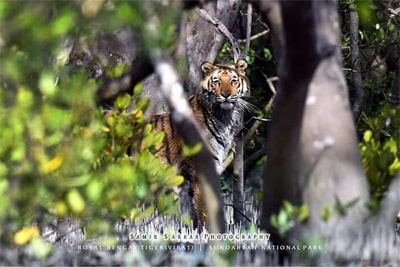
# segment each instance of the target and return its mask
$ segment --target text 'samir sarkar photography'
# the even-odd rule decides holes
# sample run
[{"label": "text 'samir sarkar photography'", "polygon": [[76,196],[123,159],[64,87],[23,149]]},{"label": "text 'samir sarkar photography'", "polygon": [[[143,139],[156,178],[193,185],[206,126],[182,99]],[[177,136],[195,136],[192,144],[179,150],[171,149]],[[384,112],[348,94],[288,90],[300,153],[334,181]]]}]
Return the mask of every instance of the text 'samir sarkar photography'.
[{"label": "text 'samir sarkar photography'", "polygon": [[45,0],[0,0],[0,266],[400,266],[400,0]]}]

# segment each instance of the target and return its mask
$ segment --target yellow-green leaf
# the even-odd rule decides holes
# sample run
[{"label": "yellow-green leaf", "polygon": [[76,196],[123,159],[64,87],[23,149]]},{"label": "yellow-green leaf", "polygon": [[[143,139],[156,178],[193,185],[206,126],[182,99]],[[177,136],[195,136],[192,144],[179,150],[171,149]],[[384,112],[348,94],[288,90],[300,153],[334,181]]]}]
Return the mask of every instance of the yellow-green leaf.
[{"label": "yellow-green leaf", "polygon": [[326,222],[331,218],[333,213],[333,209],[332,205],[328,205],[323,211],[322,218],[322,220]]},{"label": "yellow-green leaf", "polygon": [[31,241],[34,238],[38,236],[39,236],[39,231],[38,227],[34,226],[30,226],[28,227],[23,227],[22,229],[15,233],[14,238],[14,243],[18,245],[24,245]]},{"label": "yellow-green leaf", "polygon": [[116,99],[116,105],[119,109],[124,110],[128,108],[131,102],[131,98],[129,94],[125,94],[120,96]]},{"label": "yellow-green leaf", "polygon": [[76,214],[80,214],[84,211],[85,207],[85,202],[81,195],[76,189],[72,189],[72,190],[68,192],[67,197],[67,201],[71,210]]},{"label": "yellow-green leaf", "polygon": [[52,245],[51,244],[46,242],[41,238],[34,238],[31,243],[30,246],[30,248],[35,256],[41,259],[45,258],[50,253],[52,249]]},{"label": "yellow-green leaf", "polygon": [[88,198],[94,201],[96,201],[100,198],[103,188],[101,181],[97,180],[92,180],[88,185],[86,189],[86,191]]},{"label": "yellow-green leaf", "polygon": [[65,202],[63,201],[57,201],[55,205],[55,212],[58,217],[63,217],[67,214],[68,210],[68,208]]},{"label": "yellow-green leaf", "polygon": [[39,80],[39,88],[44,95],[48,95],[50,96],[55,94],[56,90],[55,79],[56,81],[54,74],[50,72],[44,72],[41,76]]},{"label": "yellow-green leaf", "polygon": [[155,206],[153,205],[151,205],[143,211],[138,213],[134,218],[136,221],[142,220],[148,218],[152,215],[153,215],[153,214],[155,210]]},{"label": "yellow-green leaf", "polygon": [[202,147],[202,145],[201,143],[197,143],[193,146],[183,145],[182,148],[183,155],[184,157],[188,157],[193,156],[197,154],[201,151]]},{"label": "yellow-green leaf", "polygon": [[298,218],[299,222],[304,222],[308,219],[309,213],[309,209],[308,205],[304,204],[300,206],[299,211]]},{"label": "yellow-green leaf", "polygon": [[396,157],[393,162],[389,167],[389,171],[390,175],[394,175],[398,172],[400,171],[400,162],[399,158]]},{"label": "yellow-green leaf", "polygon": [[64,160],[64,157],[62,153],[58,153],[54,158],[47,162],[42,166],[42,172],[46,174],[54,171],[60,168]]},{"label": "yellow-green leaf", "polygon": [[372,135],[372,131],[368,130],[367,129],[364,133],[363,139],[365,142],[369,142],[371,139]]},{"label": "yellow-green leaf", "polygon": [[180,175],[175,175],[177,176],[168,177],[165,181],[165,185],[168,186],[172,186],[170,187],[177,186],[181,185],[184,181],[184,177]]},{"label": "yellow-green leaf", "polygon": [[143,82],[139,82],[141,83],[136,84],[134,88],[134,95],[137,96],[141,95],[141,94],[143,91],[143,86],[144,88]]}]

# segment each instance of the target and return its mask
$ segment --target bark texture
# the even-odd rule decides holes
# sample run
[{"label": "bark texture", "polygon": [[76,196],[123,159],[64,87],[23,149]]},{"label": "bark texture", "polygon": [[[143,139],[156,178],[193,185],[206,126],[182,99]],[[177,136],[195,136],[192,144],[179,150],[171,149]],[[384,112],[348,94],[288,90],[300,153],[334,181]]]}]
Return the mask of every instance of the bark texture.
[{"label": "bark texture", "polygon": [[[189,10],[187,15],[183,17],[180,29],[181,33],[181,37],[177,46],[178,48],[175,54],[175,62],[180,57],[186,58],[187,66],[185,73],[180,73],[180,77],[184,79],[184,89],[187,95],[192,95],[195,91],[202,75],[200,69],[200,65],[205,61],[214,62],[218,53],[226,40],[223,34],[218,31],[215,27],[200,16],[197,9]],[[219,0],[217,1],[210,1],[202,5],[202,8],[211,16],[222,22],[229,30],[233,28],[234,24],[238,17],[241,0]],[[144,88],[145,96],[152,100],[152,112],[155,114],[165,113],[165,108],[166,104],[159,93],[159,82],[156,75],[153,74],[145,80]]]},{"label": "bark texture", "polygon": [[[353,243],[357,236],[362,235],[361,227],[368,214],[365,207],[369,198],[367,185],[362,165],[344,77],[342,72],[341,55],[336,0],[324,1],[282,1],[280,6],[282,18],[282,36],[274,37],[278,40],[283,40],[284,46],[276,49],[279,53],[279,67],[280,85],[268,145],[268,159],[264,178],[263,227],[272,233],[276,243],[287,244],[299,244],[312,234],[318,234],[324,243],[324,258],[337,262],[347,262],[360,257],[362,242]],[[309,207],[309,216],[306,224],[299,224],[284,238],[278,235],[277,230],[270,223],[270,215],[278,213],[285,199],[296,205],[304,203]],[[323,221],[323,214],[327,209],[346,206],[350,206],[343,212],[334,212],[328,220]],[[270,14],[271,8],[261,3],[259,7],[266,17],[274,18],[280,16]],[[279,34],[279,19],[270,25],[278,25],[278,29],[271,28],[273,33]]]},{"label": "bark texture", "polygon": [[350,7],[350,13],[349,15],[350,19],[349,23],[350,41],[350,46],[352,62],[352,74],[353,78],[352,87],[350,91],[352,96],[353,112],[355,118],[357,119],[360,115],[362,108],[364,100],[364,92],[362,86],[362,80],[361,69],[360,56],[359,45],[358,47],[359,40],[358,36],[359,30],[359,20],[357,7],[354,3]]}]

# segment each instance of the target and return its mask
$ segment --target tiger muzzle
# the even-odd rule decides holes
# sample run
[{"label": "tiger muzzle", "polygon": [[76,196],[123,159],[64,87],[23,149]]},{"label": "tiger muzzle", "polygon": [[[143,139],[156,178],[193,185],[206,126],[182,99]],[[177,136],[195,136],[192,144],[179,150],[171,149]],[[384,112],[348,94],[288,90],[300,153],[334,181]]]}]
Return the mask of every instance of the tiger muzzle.
[{"label": "tiger muzzle", "polygon": [[232,98],[230,94],[227,96],[222,95],[216,100],[218,101],[221,108],[225,110],[229,110],[233,109],[235,104],[236,100]]}]

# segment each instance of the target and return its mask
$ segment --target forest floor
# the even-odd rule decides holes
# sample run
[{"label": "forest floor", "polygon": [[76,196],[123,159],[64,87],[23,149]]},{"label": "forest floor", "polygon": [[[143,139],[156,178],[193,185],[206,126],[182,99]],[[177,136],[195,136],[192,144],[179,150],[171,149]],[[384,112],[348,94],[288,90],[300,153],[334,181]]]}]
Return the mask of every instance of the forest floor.
[{"label": "forest floor", "polygon": [[[79,220],[70,218],[55,221],[53,225],[43,229],[42,236],[46,243],[40,243],[32,242],[26,246],[16,247],[9,247],[1,246],[0,261],[1,266],[136,266],[213,266],[217,265],[248,266],[277,265],[277,250],[269,243],[269,235],[256,230],[258,225],[259,211],[253,209],[252,197],[247,193],[245,213],[251,221],[244,226],[234,225],[227,225],[227,234],[212,236],[204,229],[200,232],[184,225],[181,220],[157,216],[146,223],[134,224],[128,221],[120,222],[115,228],[115,235],[117,242],[110,242],[100,237],[95,239],[87,239],[84,230],[80,225]],[[226,204],[225,209],[226,222],[231,222],[233,211],[229,197],[223,199]]]}]

